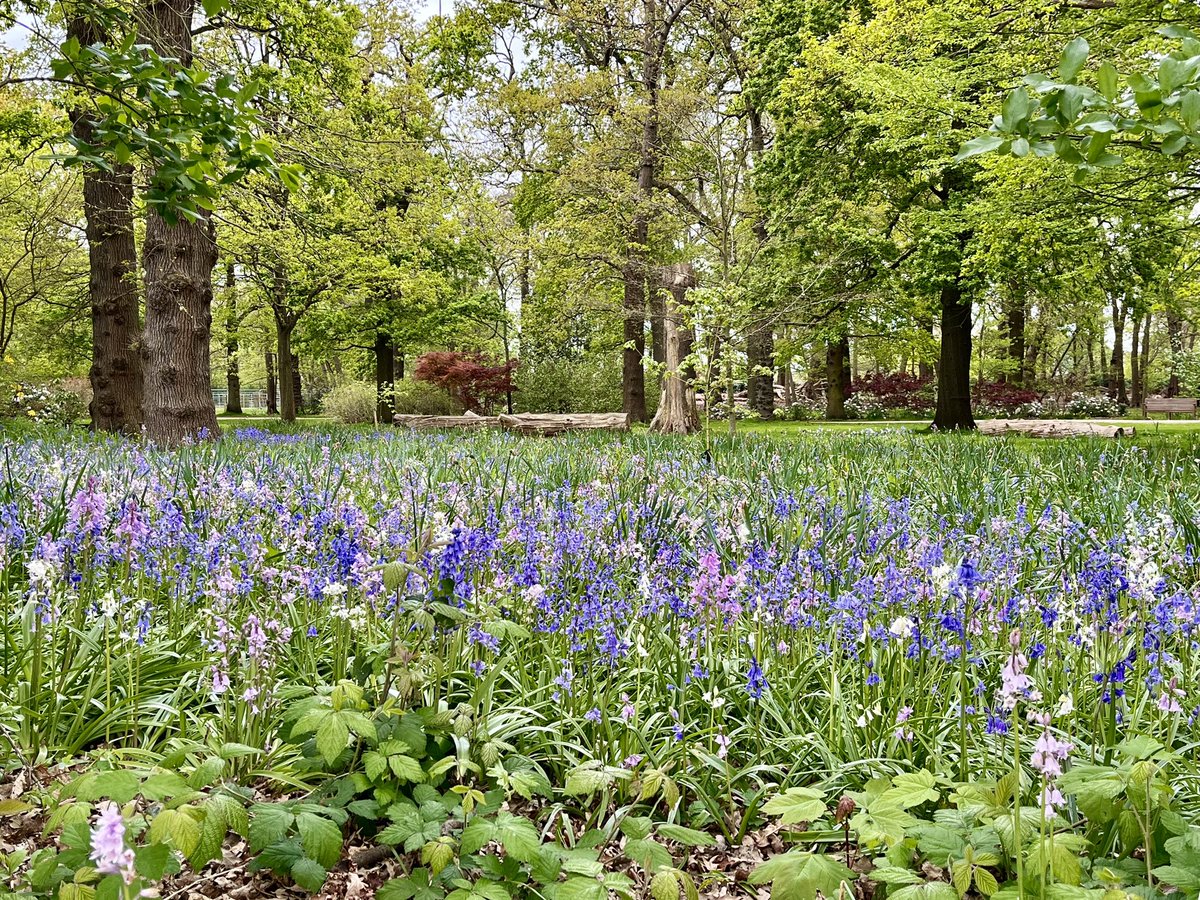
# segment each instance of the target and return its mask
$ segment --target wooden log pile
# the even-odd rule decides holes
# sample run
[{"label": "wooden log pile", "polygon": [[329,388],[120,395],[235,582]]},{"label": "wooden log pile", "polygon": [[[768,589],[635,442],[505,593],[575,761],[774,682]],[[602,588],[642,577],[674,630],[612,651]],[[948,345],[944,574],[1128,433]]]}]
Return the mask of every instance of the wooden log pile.
[{"label": "wooden log pile", "polygon": [[398,426],[403,426],[418,430],[500,428],[527,435],[550,436],[568,431],[591,430],[629,430],[628,416],[624,413],[573,414],[528,414],[485,416],[472,415],[454,416],[396,415],[393,422]]},{"label": "wooden log pile", "polygon": [[1084,436],[1102,437],[1111,439],[1131,436],[1136,432],[1132,426],[1099,424],[1082,421],[1058,420],[1043,420],[999,419],[978,421],[977,425],[980,432],[989,435],[1015,434],[1034,438],[1058,438]]}]

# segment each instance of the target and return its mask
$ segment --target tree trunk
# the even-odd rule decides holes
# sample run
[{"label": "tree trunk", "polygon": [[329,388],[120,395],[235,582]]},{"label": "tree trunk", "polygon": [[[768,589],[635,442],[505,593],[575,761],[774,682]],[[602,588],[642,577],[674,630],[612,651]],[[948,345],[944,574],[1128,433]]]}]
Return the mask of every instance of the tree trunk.
[{"label": "tree trunk", "polygon": [[291,341],[293,325],[277,311],[275,317],[278,367],[279,411],[281,421],[294,422],[296,418],[297,404],[294,379],[295,375],[294,363],[295,358],[291,350]]},{"label": "tree trunk", "polygon": [[1135,313],[1132,322],[1130,395],[1132,405],[1140,408],[1142,400],[1142,378],[1140,344],[1141,317]]},{"label": "tree trunk", "polygon": [[[932,379],[936,373],[934,368],[927,359],[922,356],[919,361],[918,366],[918,375],[920,379],[925,380]],[[930,321],[929,326],[929,331],[932,336],[934,323]]]},{"label": "tree trunk", "polygon": [[1134,405],[1139,405],[1149,393],[1148,374],[1150,359],[1152,310],[1148,309],[1143,320],[1143,332],[1141,349],[1140,382],[1140,400]]},{"label": "tree trunk", "polygon": [[267,388],[267,413],[273,415],[278,413],[278,384],[276,375],[275,360],[275,354],[269,350],[265,352],[265,361]]},{"label": "tree trunk", "polygon": [[848,393],[846,379],[849,360],[849,339],[844,337],[836,341],[826,342],[826,364],[825,369],[826,391],[826,418],[832,420],[843,420],[847,418],[845,403]]},{"label": "tree trunk", "polygon": [[663,433],[686,434],[699,430],[700,425],[695,396],[684,361],[690,350],[690,328],[683,327],[681,311],[686,301],[686,290],[696,284],[692,266],[685,264],[667,267],[663,276],[672,299],[664,301],[663,329],[664,333],[665,367],[660,403],[649,430]]},{"label": "tree trunk", "polygon": [[970,299],[964,296],[959,276],[957,272],[954,279],[943,285],[941,292],[941,345],[937,378],[937,401],[933,427],[939,430],[972,429],[976,427],[971,408],[970,388],[971,334],[972,323]]},{"label": "tree trunk", "polygon": [[1019,293],[1014,293],[1006,304],[1004,324],[1004,335],[1006,342],[1006,356],[1008,363],[1006,371],[1002,372],[1000,380],[1017,386],[1024,384],[1025,364],[1025,346],[1026,304],[1025,297]]},{"label": "tree trunk", "polygon": [[226,413],[240,415],[243,411],[241,397],[239,363],[238,355],[240,351],[238,330],[240,322],[238,317],[235,266],[229,262],[226,269],[227,305],[226,332],[226,368],[227,394]]},{"label": "tree trunk", "polygon": [[1110,362],[1108,391],[1110,396],[1116,399],[1123,405],[1128,405],[1129,400],[1127,390],[1125,375],[1124,348],[1124,336],[1125,322],[1128,310],[1126,305],[1118,295],[1114,295],[1112,301],[1112,308],[1114,335],[1114,344]]},{"label": "tree trunk", "polygon": [[292,393],[295,410],[298,412],[304,409],[301,372],[297,352],[291,352],[291,359],[292,381]]},{"label": "tree trunk", "polygon": [[[109,172],[90,165],[83,169],[83,202],[89,257],[89,303],[91,310],[93,349],[89,378],[93,393],[91,413],[92,429],[139,434],[143,423],[143,371],[140,349],[141,321],[137,280],[137,264],[133,212],[133,165],[115,164]],[[86,15],[69,20],[67,34],[86,46],[107,38]],[[70,111],[73,135],[82,142],[91,143],[95,123],[82,106]]]},{"label": "tree trunk", "polygon": [[1170,398],[1177,397],[1181,390],[1178,368],[1178,360],[1183,348],[1182,333],[1183,322],[1173,303],[1169,303],[1166,308],[1167,328],[1170,356],[1169,376],[1165,395]]},{"label": "tree trunk", "polygon": [[[197,221],[183,219],[172,225],[152,206],[146,213],[144,263],[146,282],[146,320],[143,338],[145,373],[144,411],[146,432],[149,439],[171,446],[199,437],[215,439],[219,434],[211,390],[210,354],[212,274],[218,256],[210,213],[202,209]],[[161,56],[178,60],[184,67],[192,63],[192,23],[195,0],[156,0],[147,5],[143,37]]]},{"label": "tree trunk", "polygon": [[392,339],[382,331],[376,332],[374,349],[375,361],[375,376],[377,395],[377,418],[380,423],[390,424],[394,418],[395,408],[393,391],[395,378],[395,357]]}]

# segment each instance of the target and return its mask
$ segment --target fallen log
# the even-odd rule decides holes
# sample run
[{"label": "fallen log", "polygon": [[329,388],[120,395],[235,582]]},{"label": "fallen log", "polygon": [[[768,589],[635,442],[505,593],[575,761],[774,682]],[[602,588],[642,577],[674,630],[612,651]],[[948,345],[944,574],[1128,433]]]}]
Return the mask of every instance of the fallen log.
[{"label": "fallen log", "polygon": [[567,431],[584,430],[629,430],[628,416],[624,413],[598,413],[596,414],[533,414],[503,415],[499,416],[500,425],[509,430],[528,435],[550,436]]},{"label": "fallen log", "polygon": [[448,429],[474,429],[500,426],[498,417],[488,417],[475,415],[447,416],[403,414],[396,414],[394,418],[394,425],[407,427],[417,430]]},{"label": "fallen log", "polygon": [[394,416],[394,424],[418,430],[502,428],[522,434],[546,436],[577,430],[629,430],[628,416],[624,413],[600,413],[596,414],[528,414],[489,416],[470,414],[458,416],[443,416],[398,414]]},{"label": "fallen log", "polygon": [[1089,436],[1113,439],[1132,436],[1136,431],[1132,426],[1099,424],[1083,421],[1061,420],[1049,420],[996,419],[979,421],[977,425],[980,432],[987,435],[1017,434],[1022,436],[1040,438],[1059,438],[1083,436]]}]

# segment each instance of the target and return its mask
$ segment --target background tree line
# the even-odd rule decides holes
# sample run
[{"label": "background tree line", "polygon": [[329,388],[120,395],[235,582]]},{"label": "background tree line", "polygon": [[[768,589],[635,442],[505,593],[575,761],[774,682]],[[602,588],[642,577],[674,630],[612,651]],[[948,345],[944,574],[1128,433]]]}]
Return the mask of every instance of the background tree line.
[{"label": "background tree line", "polygon": [[[376,415],[388,419],[423,353],[448,350],[481,369],[516,368],[516,393],[497,388],[492,401],[542,409],[618,408],[647,421],[657,405],[674,339],[679,378],[728,411],[735,392],[760,416],[805,403],[844,418],[851,393],[882,377],[907,378],[927,395],[938,427],[971,427],[975,407],[1002,387],[1019,393],[1104,392],[1123,404],[1189,388],[1196,331],[1191,153],[1160,122],[1196,123],[1184,96],[1197,75],[1185,42],[1198,14],[1189,6],[1148,2],[861,0],[570,0],[546,3],[464,0],[441,14],[388,1],[128,0],[100,4],[6,2],[0,12],[9,25],[0,111],[0,342],[12,377],[89,374],[93,425],[174,442],[217,430],[211,388],[224,387],[233,413],[244,385],[264,388],[284,419],[336,383],[364,379],[380,390]],[[1148,86],[1123,79],[1107,93],[1110,72],[1135,73],[1173,53],[1168,80],[1152,71],[1164,115],[1134,101]],[[1120,102],[1126,94],[1143,121],[1138,132]]]}]

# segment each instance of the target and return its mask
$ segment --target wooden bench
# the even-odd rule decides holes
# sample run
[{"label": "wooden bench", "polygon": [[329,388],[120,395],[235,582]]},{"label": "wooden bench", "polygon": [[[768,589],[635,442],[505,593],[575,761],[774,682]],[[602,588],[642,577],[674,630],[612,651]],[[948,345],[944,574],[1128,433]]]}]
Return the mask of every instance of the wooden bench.
[{"label": "wooden bench", "polygon": [[1174,398],[1146,398],[1143,403],[1143,416],[1148,419],[1152,413],[1165,413],[1170,419],[1177,413],[1190,415],[1194,418],[1197,414],[1198,398],[1184,398],[1176,397]]}]

